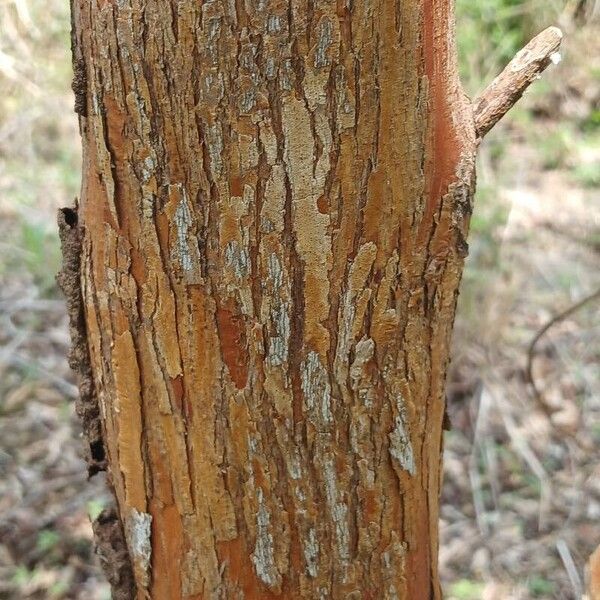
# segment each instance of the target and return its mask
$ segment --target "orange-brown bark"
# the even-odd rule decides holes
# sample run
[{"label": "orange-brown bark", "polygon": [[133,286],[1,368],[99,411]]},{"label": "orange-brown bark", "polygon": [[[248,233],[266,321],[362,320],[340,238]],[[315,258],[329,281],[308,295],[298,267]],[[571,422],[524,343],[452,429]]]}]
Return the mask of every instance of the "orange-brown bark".
[{"label": "orange-brown bark", "polygon": [[84,66],[85,108],[79,111],[84,149],[84,174],[79,215],[83,230],[82,286],[91,361],[110,470],[140,599],[263,598],[438,598],[437,529],[445,374],[457,293],[464,258],[474,176],[475,129],[472,112],[457,79],[451,0],[323,2],[304,0],[237,1],[74,0],[75,54]]}]

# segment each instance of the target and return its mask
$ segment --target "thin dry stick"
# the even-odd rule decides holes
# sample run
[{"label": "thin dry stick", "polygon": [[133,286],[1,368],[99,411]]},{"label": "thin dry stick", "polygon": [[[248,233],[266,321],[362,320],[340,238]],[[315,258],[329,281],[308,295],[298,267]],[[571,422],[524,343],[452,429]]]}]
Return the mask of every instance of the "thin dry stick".
[{"label": "thin dry stick", "polygon": [[559,62],[560,58],[558,52],[563,36],[561,30],[555,27],[549,27],[534,38],[521,50],[516,55],[499,76],[495,78],[474,103],[474,115],[477,138],[482,139],[521,97],[530,84],[551,64]]},{"label": "thin dry stick", "polygon": [[582,598],[583,590],[582,582],[570,550],[565,540],[561,538],[556,541],[556,547],[569,578],[574,594],[574,598]]},{"label": "thin dry stick", "polygon": [[541,400],[541,392],[540,392],[533,375],[533,362],[535,355],[536,346],[539,341],[551,327],[572,315],[589,303],[600,298],[600,288],[593,293],[585,297],[576,303],[552,318],[539,330],[530,343],[528,351],[528,358],[526,370],[527,377],[532,387],[536,399],[546,414],[550,412],[546,405]]}]

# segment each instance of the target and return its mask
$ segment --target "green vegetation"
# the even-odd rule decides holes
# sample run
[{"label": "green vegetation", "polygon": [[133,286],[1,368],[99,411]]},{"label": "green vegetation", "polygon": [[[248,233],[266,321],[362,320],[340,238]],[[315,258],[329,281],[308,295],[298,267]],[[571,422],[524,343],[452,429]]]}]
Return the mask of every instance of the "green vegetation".
[{"label": "green vegetation", "polygon": [[[585,130],[592,131],[596,132],[600,130],[600,109],[595,109],[590,112],[588,118],[584,120],[583,127]],[[600,72],[598,72],[596,77],[600,78]]]},{"label": "green vegetation", "polygon": [[105,506],[104,502],[99,500],[90,500],[87,504],[86,509],[87,507],[87,512],[91,522],[93,522],[100,514],[104,510]]},{"label": "green vegetation", "polygon": [[566,0],[487,0],[483,2],[475,2],[471,0],[457,0],[457,22],[459,37],[459,55],[462,79],[468,92],[474,94],[495,76],[539,28],[539,23],[553,23],[567,4]]},{"label": "green vegetation", "polygon": [[462,579],[449,586],[449,595],[450,599],[461,600],[481,600],[485,586],[483,583],[469,580],[467,579]]},{"label": "green vegetation", "polygon": [[554,583],[542,577],[533,574],[527,581],[527,587],[531,595],[536,598],[550,598],[555,597],[556,587]]},{"label": "green vegetation", "polygon": [[592,162],[588,163],[581,163],[575,167],[573,173],[574,177],[579,184],[587,188],[595,188],[600,187],[600,162]]},{"label": "green vegetation", "polygon": [[21,258],[28,271],[34,277],[34,282],[38,288],[40,296],[47,296],[55,291],[55,276],[60,264],[60,257],[58,236],[53,223],[40,223],[32,220],[22,222],[21,227],[20,246],[23,252]]},{"label": "green vegetation", "polygon": [[549,129],[545,129],[536,133],[534,141],[538,151],[542,168],[546,170],[556,169],[566,167],[570,158],[576,150],[576,144],[573,129],[570,124],[565,123],[554,126]]},{"label": "green vegetation", "polygon": [[60,540],[60,536],[55,530],[44,529],[38,533],[36,547],[40,552],[45,553],[52,551],[56,547]]}]

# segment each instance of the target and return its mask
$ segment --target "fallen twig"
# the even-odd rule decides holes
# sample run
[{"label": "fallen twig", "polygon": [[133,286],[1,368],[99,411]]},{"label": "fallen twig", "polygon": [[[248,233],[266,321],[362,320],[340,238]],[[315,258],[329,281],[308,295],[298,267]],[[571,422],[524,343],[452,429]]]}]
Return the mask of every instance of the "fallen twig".
[{"label": "fallen twig", "polygon": [[535,357],[536,346],[539,341],[548,331],[552,327],[578,311],[589,303],[600,298],[600,289],[597,290],[555,316],[551,319],[539,330],[530,343],[528,350],[527,359],[526,375],[528,380],[531,385],[535,399],[546,414],[551,417],[551,412],[543,401],[542,396],[533,374],[533,361]]}]

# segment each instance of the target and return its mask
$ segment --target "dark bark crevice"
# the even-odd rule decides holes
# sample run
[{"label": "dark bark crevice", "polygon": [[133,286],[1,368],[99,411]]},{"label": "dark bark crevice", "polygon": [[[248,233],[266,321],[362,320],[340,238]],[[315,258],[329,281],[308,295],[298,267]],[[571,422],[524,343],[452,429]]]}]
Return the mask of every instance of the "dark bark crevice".
[{"label": "dark bark crevice", "polygon": [[[87,342],[87,332],[81,287],[81,264],[83,229],[79,224],[77,206],[70,208],[63,208],[58,211],[58,224],[63,263],[60,271],[57,275],[57,282],[65,296],[71,341],[71,348],[69,354],[69,365],[78,377],[79,396],[76,402],[76,411],[82,423],[84,438],[84,453],[89,477],[107,469],[107,462],[103,431],[98,401],[93,379]],[[112,600],[131,600],[135,594],[133,573],[122,527],[115,507],[103,511],[93,523],[95,549],[107,578],[112,587]]]},{"label": "dark bark crevice", "polygon": [[135,596],[135,589],[134,576],[121,522],[116,507],[111,507],[102,511],[92,524],[96,546],[96,553],[99,557],[104,572],[111,586],[111,600],[133,600]]},{"label": "dark bark crevice", "polygon": [[88,473],[90,477],[101,471],[105,471],[107,466],[98,401],[94,386],[87,342],[85,319],[80,283],[82,229],[78,222],[77,207],[73,208],[63,208],[58,211],[58,223],[63,261],[61,269],[57,276],[57,282],[66,299],[70,335],[72,344],[69,354],[69,366],[78,376],[79,396],[76,402],[76,411],[82,422],[84,435],[86,440],[85,457],[88,467]]}]

